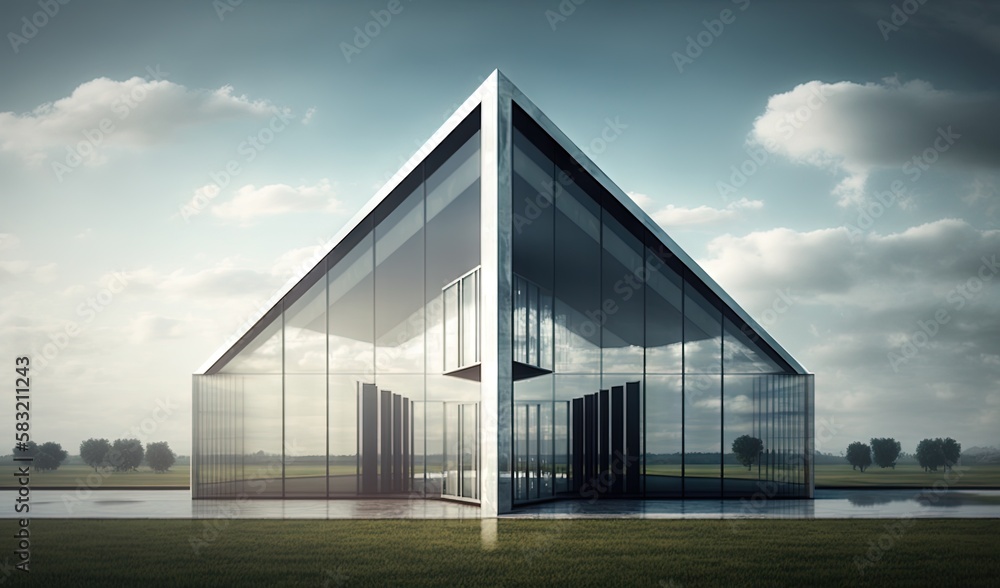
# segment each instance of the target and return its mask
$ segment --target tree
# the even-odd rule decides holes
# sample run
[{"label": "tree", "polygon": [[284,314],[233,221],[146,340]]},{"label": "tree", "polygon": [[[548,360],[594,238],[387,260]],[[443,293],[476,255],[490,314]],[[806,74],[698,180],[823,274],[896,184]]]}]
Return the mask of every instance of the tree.
[{"label": "tree", "polygon": [[748,470],[752,469],[752,465],[758,461],[760,455],[763,451],[763,442],[761,439],[747,435],[742,435],[734,440],[732,444],[732,450],[741,464],[748,467]]},{"label": "tree", "polygon": [[23,449],[15,446],[15,447],[12,451],[14,457],[33,457],[37,454],[38,450],[38,445],[33,441],[27,441]]},{"label": "tree", "polygon": [[61,444],[54,442],[46,442],[37,447],[37,452],[34,457],[32,464],[37,471],[55,471],[67,457],[69,453],[61,448]]},{"label": "tree", "polygon": [[871,438],[871,447],[874,463],[881,468],[891,467],[894,469],[901,450],[901,444],[893,438]]},{"label": "tree", "polygon": [[949,437],[943,440],[942,445],[942,451],[944,459],[944,464],[947,469],[952,470],[954,465],[959,461],[961,454],[961,444]]},{"label": "tree", "polygon": [[944,466],[946,462],[943,448],[944,442],[941,438],[934,439],[924,439],[919,442],[916,449],[916,457],[920,466],[926,471],[937,471],[938,467]]},{"label": "tree", "polygon": [[149,466],[156,472],[165,472],[176,462],[176,456],[169,446],[167,442],[156,442],[148,444],[146,451],[146,459]]},{"label": "tree", "polygon": [[83,462],[93,467],[96,472],[99,467],[108,467],[108,455],[112,447],[108,439],[101,439],[91,438],[81,443],[80,448],[80,456]]},{"label": "tree", "polygon": [[961,444],[949,437],[944,439],[938,438],[921,440],[917,447],[916,457],[920,466],[926,471],[937,471],[938,467],[942,467],[949,471],[959,461],[961,454]]},{"label": "tree", "polygon": [[861,442],[852,442],[847,449],[846,458],[852,466],[852,470],[859,468],[863,472],[872,463],[870,446]]},{"label": "tree", "polygon": [[137,469],[142,462],[144,455],[144,450],[141,442],[137,439],[116,439],[112,445],[112,448],[108,455],[108,461],[113,466],[116,471],[132,471]]}]

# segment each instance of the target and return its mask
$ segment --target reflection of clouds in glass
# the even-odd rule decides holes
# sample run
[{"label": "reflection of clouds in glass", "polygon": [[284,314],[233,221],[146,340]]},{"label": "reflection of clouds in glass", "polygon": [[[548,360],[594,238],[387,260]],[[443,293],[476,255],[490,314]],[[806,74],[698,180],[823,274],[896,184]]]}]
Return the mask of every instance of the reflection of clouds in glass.
[{"label": "reflection of clouds in glass", "polygon": [[685,371],[690,372],[698,372],[719,373],[721,369],[720,353],[722,340],[721,337],[713,337],[709,339],[693,341],[689,338],[684,346],[685,360]]},{"label": "reflection of clouds in glass", "polygon": [[645,347],[646,361],[646,373],[672,373],[680,370],[682,364],[683,346],[680,342],[674,344],[658,347]]},{"label": "reflection of clouds in glass", "polygon": [[604,373],[617,373],[621,374],[630,373],[642,373],[643,363],[643,355],[644,351],[643,347],[635,345],[629,345],[622,347],[605,347],[603,350],[603,363],[602,368]]},{"label": "reflection of clouds in glass", "polygon": [[280,330],[273,323],[253,341],[222,368],[219,373],[261,373],[280,374],[282,370],[282,344]]},{"label": "reflection of clouds in glass", "polygon": [[713,398],[703,398],[690,402],[689,405],[699,409],[711,409],[715,410],[720,408],[722,406],[722,402],[720,398],[715,397]]},{"label": "reflection of clouds in glass", "polygon": [[373,359],[373,348],[370,342],[358,341],[343,337],[331,336],[329,342],[329,368],[331,373],[370,372]]},{"label": "reflection of clouds in glass", "polygon": [[[555,326],[556,358],[555,372],[582,373],[597,373],[600,368],[600,348],[587,337],[581,336],[578,332],[580,325],[590,324],[594,332],[597,328],[580,313],[557,301],[557,313]],[[593,333],[590,329],[583,328],[584,333]]]},{"label": "reflection of clouds in glass", "polygon": [[403,373],[419,373],[424,371],[424,319],[423,306],[409,315],[407,319],[391,327],[384,335],[380,336],[376,342],[375,356],[376,372]]},{"label": "reflection of clouds in glass", "polygon": [[746,333],[736,326],[727,317],[724,321],[724,337],[723,358],[725,365],[725,371],[729,373],[736,373],[745,372],[754,373],[769,372],[774,373],[784,371],[764,351],[757,346],[751,338],[757,336],[748,329]]},{"label": "reflection of clouds in glass", "polygon": [[753,414],[754,408],[751,399],[745,395],[739,395],[731,398],[727,393],[725,404],[726,419],[728,424],[729,419],[738,415]]}]

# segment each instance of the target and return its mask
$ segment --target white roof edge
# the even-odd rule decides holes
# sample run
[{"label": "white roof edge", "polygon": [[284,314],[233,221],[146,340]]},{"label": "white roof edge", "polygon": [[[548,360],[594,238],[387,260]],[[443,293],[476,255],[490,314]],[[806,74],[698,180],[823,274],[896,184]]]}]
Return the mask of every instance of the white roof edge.
[{"label": "white roof edge", "polygon": [[[320,257],[324,258],[386,198],[402,181],[422,163],[425,157],[429,154],[481,103],[484,93],[490,84],[496,85],[499,71],[495,69],[491,74],[457,109],[349,221],[330,239],[324,244]],[[255,315],[245,321],[236,330],[203,364],[194,375],[203,375],[226,354],[229,349],[254,328],[263,317],[309,273],[314,269],[314,265],[292,277],[263,304],[259,316]]]},{"label": "white roof edge", "polygon": [[672,253],[700,279],[727,305],[794,369],[803,374],[811,373],[782,346],[747,312],[692,258],[641,208],[626,194],[571,140],[528,98],[508,79],[500,73],[498,83],[505,85],[512,99],[588,172],[653,234],[663,242]]}]

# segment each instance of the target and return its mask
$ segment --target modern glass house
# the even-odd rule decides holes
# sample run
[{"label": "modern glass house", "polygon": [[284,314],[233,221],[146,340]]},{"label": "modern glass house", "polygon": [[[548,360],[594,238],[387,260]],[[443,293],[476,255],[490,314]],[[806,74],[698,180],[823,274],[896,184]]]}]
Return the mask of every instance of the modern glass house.
[{"label": "modern glass house", "polygon": [[321,262],[274,297],[269,310],[211,358],[193,378],[193,449],[191,483],[193,498],[341,498],[388,497],[459,500],[477,503],[486,518],[534,501],[568,498],[675,498],[765,496],[811,498],[813,490],[813,377],[741,308],[519,90],[496,71],[331,241]]}]

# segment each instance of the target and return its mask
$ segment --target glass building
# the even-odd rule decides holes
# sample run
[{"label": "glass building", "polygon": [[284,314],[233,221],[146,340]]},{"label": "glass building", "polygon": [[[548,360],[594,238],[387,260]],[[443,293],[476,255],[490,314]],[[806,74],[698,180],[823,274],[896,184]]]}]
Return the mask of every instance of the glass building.
[{"label": "glass building", "polygon": [[212,357],[193,378],[193,498],[340,498],[389,497],[469,501],[480,505],[483,516],[494,516],[533,501],[581,498],[813,497],[813,376],[785,351],[529,100],[498,71],[485,82],[328,245],[322,261],[275,296],[268,311]]}]

